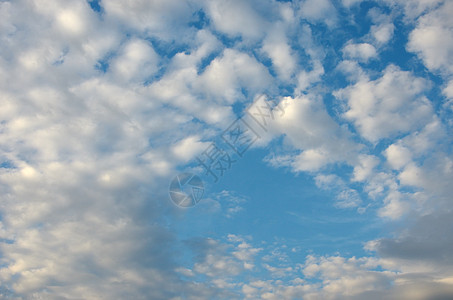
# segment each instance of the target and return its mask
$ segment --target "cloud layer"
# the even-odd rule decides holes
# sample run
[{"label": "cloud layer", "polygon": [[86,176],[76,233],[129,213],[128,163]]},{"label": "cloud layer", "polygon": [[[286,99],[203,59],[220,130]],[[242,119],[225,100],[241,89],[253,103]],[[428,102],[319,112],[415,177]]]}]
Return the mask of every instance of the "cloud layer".
[{"label": "cloud layer", "polygon": [[[369,7],[359,0],[243,1],[88,1],[20,0],[0,2],[0,297],[6,299],[406,299],[446,299],[453,296],[452,207],[453,158],[451,144],[452,109],[453,3],[448,1],[371,1]],[[277,244],[254,237],[254,225],[250,216],[251,235],[236,235],[233,220],[249,213],[249,203],[257,200],[226,189],[208,195],[197,212],[180,211],[169,202],[166,188],[173,175],[193,166],[193,160],[260,95],[266,95],[284,108],[284,113],[277,113],[250,151],[266,151],[263,163],[270,172],[288,170],[292,177],[304,173],[312,178],[312,185],[327,195],[338,214],[374,215],[386,233],[360,241],[364,245],[363,255],[313,253],[309,244],[304,254],[281,239]],[[214,228],[206,234],[195,234],[202,218]]]}]

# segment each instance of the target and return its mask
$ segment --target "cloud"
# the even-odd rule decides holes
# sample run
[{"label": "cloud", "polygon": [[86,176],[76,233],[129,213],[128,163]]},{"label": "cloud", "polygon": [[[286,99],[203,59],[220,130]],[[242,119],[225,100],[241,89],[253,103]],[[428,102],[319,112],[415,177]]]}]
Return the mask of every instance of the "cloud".
[{"label": "cloud", "polygon": [[444,95],[450,99],[453,98],[453,80],[452,80],[450,81],[449,81],[447,86],[444,88],[443,93]]},{"label": "cloud", "polygon": [[197,136],[192,136],[185,138],[174,145],[172,151],[175,155],[177,157],[181,159],[186,162],[193,158],[207,148],[210,144],[209,142],[201,142]]},{"label": "cloud", "polygon": [[221,57],[214,59],[209,66],[207,66],[204,73],[200,76],[200,80],[197,84],[199,89],[203,90],[207,95],[222,99],[230,104],[240,99],[240,88],[246,88],[252,95],[258,91],[265,90],[271,84],[271,78],[266,68],[254,58],[244,53],[230,49],[226,49]]},{"label": "cloud", "polygon": [[409,207],[408,203],[404,199],[404,195],[397,191],[390,191],[384,199],[384,206],[378,210],[378,216],[395,220],[400,218],[402,216],[408,211]]},{"label": "cloud", "polygon": [[382,46],[387,43],[392,39],[394,35],[395,27],[393,23],[392,16],[383,12],[377,8],[373,8],[368,11],[369,16],[375,24],[370,27],[370,34],[373,39],[378,46]]},{"label": "cloud", "polygon": [[230,279],[238,275],[247,270],[251,270],[255,267],[253,263],[255,257],[262,249],[253,247],[242,237],[230,234],[228,237],[228,243],[221,243],[219,240],[194,238],[186,241],[186,243],[196,255],[194,261],[193,270],[197,273],[206,275],[212,278],[217,278]]},{"label": "cloud", "polygon": [[438,212],[433,214],[428,214],[415,218],[415,222],[408,228],[397,239],[383,238],[368,243],[367,247],[380,255],[384,266],[398,266],[400,270],[396,285],[391,294],[385,293],[386,297],[390,298],[392,294],[396,297],[422,299],[450,299],[453,295],[453,290],[451,284],[451,263],[452,259],[450,251],[452,238],[451,237],[451,212]]},{"label": "cloud", "polygon": [[342,4],[346,7],[348,7],[348,8],[361,3],[364,0],[342,0]]},{"label": "cloud", "polygon": [[315,177],[315,182],[318,187],[325,190],[329,190],[335,192],[335,206],[339,208],[352,208],[356,207],[360,205],[362,201],[357,191],[353,189],[348,187],[346,183],[338,176],[333,174],[327,175],[320,174]]},{"label": "cloud", "polygon": [[[289,156],[286,155],[269,158],[269,162],[275,166],[290,166],[295,172],[306,171],[317,171],[328,164],[338,162],[349,162],[352,158],[352,154],[360,147],[350,140],[350,135],[348,131],[338,125],[327,113],[322,103],[315,99],[310,99],[306,96],[302,96],[294,99],[288,97],[282,100],[282,104],[285,108],[285,114],[276,119],[275,126],[278,131],[285,134],[285,141],[300,153]],[[342,148],[337,148],[339,144]]]},{"label": "cloud", "polygon": [[[391,4],[389,17],[375,9],[367,15],[373,21],[366,37],[350,36],[340,29],[339,14],[331,1],[304,0],[294,4],[274,1],[99,1],[100,11],[93,11],[88,2],[30,1],[0,1],[0,198],[0,298],[167,299],[345,299],[409,299],[451,296],[451,201],[453,174],[448,122],[436,99],[426,99],[431,84],[420,76],[430,77],[413,66],[411,73],[391,64],[379,74],[378,52],[389,46],[393,38],[410,28],[407,50],[416,54],[431,73],[441,74],[445,107],[451,102],[451,3],[436,1],[385,1]],[[264,147],[271,143],[276,146],[265,158],[270,165],[312,174],[316,183],[338,208],[356,208],[361,214],[370,206],[360,207],[370,199],[383,223],[401,222],[403,230],[381,237],[372,237],[366,248],[377,252],[371,257],[348,257],[319,254],[302,258],[294,255],[301,249],[284,245],[280,240],[273,245],[228,232],[231,220],[245,219],[247,197],[225,190],[200,205],[199,213],[191,214],[171,206],[167,193],[169,179],[189,162],[257,96],[267,92],[285,107],[257,145]],[[226,214],[208,236],[201,237],[193,221],[209,215]],[[400,9],[404,12],[407,26],[394,21]],[[341,1],[353,13],[360,1]],[[334,67],[345,74],[349,83],[332,75]],[[324,43],[342,40],[337,46]],[[414,225],[406,227],[404,216]],[[333,89],[337,98],[329,98]]]},{"label": "cloud", "polygon": [[207,10],[213,22],[215,29],[232,36],[240,35],[246,38],[256,39],[263,36],[268,26],[267,20],[259,12],[256,8],[257,3],[253,1],[245,1],[231,0],[229,1],[207,1]]},{"label": "cloud", "polygon": [[142,0],[131,2],[126,2],[118,0],[108,0],[100,2],[104,12],[104,17],[107,23],[116,26],[124,26],[130,30],[141,31],[147,31],[153,35],[161,39],[166,40],[180,39],[181,41],[188,38],[187,32],[192,30],[186,25],[194,19],[191,6],[188,1],[165,1],[161,0],[150,2]]},{"label": "cloud", "polygon": [[335,92],[335,96],[346,101],[348,107],[344,115],[345,118],[353,122],[360,134],[366,139],[372,142],[376,142],[381,139],[394,137],[395,135],[415,130],[430,121],[433,113],[430,102],[423,96],[423,92],[427,90],[430,85],[424,79],[415,77],[409,72],[405,71],[401,71],[398,67],[391,65],[384,70],[382,77],[372,81],[366,80],[362,80],[353,85]]},{"label": "cloud", "polygon": [[389,24],[373,25],[371,29],[371,33],[374,38],[378,44],[384,44],[388,42],[392,39],[394,33],[395,27],[392,23],[387,23]]},{"label": "cloud", "polygon": [[244,210],[244,206],[243,208],[244,203],[248,201],[249,200],[245,197],[240,195],[237,195],[233,192],[223,190],[219,196],[218,194],[217,201],[219,201],[222,205],[222,206],[226,207],[226,214],[225,214],[227,218],[232,218],[240,212]]},{"label": "cloud", "polygon": [[337,13],[335,8],[332,3],[328,0],[306,0],[301,3],[300,10],[300,15],[304,18],[312,22],[316,23],[320,22],[324,22],[330,27],[335,25],[337,17]]},{"label": "cloud", "polygon": [[443,89],[443,93],[448,100],[445,102],[445,106],[449,107],[452,111],[453,109],[453,80],[450,80],[447,84],[445,88]]},{"label": "cloud", "polygon": [[406,22],[411,22],[422,14],[435,8],[440,4],[444,2],[444,0],[412,0],[408,1],[402,0],[384,0],[390,7],[394,9],[396,8],[401,9],[404,16]]},{"label": "cloud", "polygon": [[264,41],[263,50],[271,59],[273,64],[282,80],[289,80],[297,67],[297,62],[292,52],[293,52],[291,48],[288,44],[285,33],[282,26],[276,26],[272,30],[268,35]]},{"label": "cloud", "polygon": [[[2,50],[0,77],[8,73],[8,79],[1,84],[1,105],[6,108],[0,112],[2,165],[0,169],[1,211],[1,227],[2,241],[1,246],[1,297],[29,298],[34,297],[50,299],[63,298],[142,298],[144,294],[155,299],[170,299],[180,295],[183,288],[189,293],[193,292],[191,283],[184,284],[177,272],[174,232],[158,224],[162,212],[166,210],[168,180],[178,158],[182,160],[191,155],[173,144],[187,137],[187,133],[196,131],[197,125],[189,124],[193,117],[165,106],[150,95],[143,83],[157,72],[159,63],[163,60],[149,41],[139,37],[129,37],[112,23],[121,13],[128,14],[130,10],[115,10],[114,3],[102,1],[105,10],[102,22],[85,1],[63,7],[59,3],[37,3],[1,2],[0,7],[8,26],[2,27],[2,40],[9,45]],[[200,32],[200,51],[194,54],[204,58],[212,41]],[[3,168],[3,152],[11,167]],[[101,60],[106,66],[105,71],[98,68]],[[135,13],[148,8],[144,3]],[[208,292],[209,288],[201,287],[199,293]],[[10,32],[5,37],[3,27]],[[177,130],[181,125],[186,131]]]},{"label": "cloud", "polygon": [[353,176],[352,180],[355,181],[364,181],[370,177],[373,173],[375,167],[379,164],[379,160],[377,157],[370,155],[363,155],[363,154],[358,157],[358,162],[355,166],[353,170]]},{"label": "cloud", "polygon": [[390,165],[395,169],[399,169],[403,167],[409,162],[411,161],[411,154],[409,150],[403,146],[392,144],[385,151],[385,155]]},{"label": "cloud", "polygon": [[362,62],[366,62],[371,58],[376,57],[377,55],[376,49],[371,45],[367,43],[362,43],[358,44],[347,44],[343,49],[344,56],[349,59],[356,59]]},{"label": "cloud", "polygon": [[410,34],[407,46],[408,51],[415,52],[429,70],[450,74],[453,72],[453,68],[450,63],[453,59],[453,22],[450,17],[453,12],[453,4],[449,1],[445,1],[440,7],[424,15],[418,19],[417,26]]},{"label": "cloud", "polygon": [[298,82],[297,89],[299,93],[303,91],[305,91],[309,88],[315,83],[320,81],[322,76],[325,72],[325,71],[322,65],[319,61],[314,61],[314,65],[312,70],[307,72],[308,71],[302,71],[298,74],[297,79]]},{"label": "cloud", "polygon": [[361,67],[357,61],[351,60],[343,60],[337,65],[336,69],[344,74],[348,80],[352,82],[356,82],[360,80],[366,80],[367,76],[366,73]]},{"label": "cloud", "polygon": [[137,81],[144,81],[159,70],[158,69],[157,65],[159,58],[155,51],[149,44],[142,40],[131,40],[126,44],[121,52],[111,63],[112,72],[121,79]]},{"label": "cloud", "polygon": [[405,260],[417,260],[435,263],[437,269],[440,273],[444,272],[447,276],[453,257],[450,250],[453,242],[451,228],[452,224],[451,213],[437,213],[420,216],[417,220],[414,225],[412,225],[405,235],[397,239],[391,239],[385,238],[378,240],[374,246],[377,251],[384,257]]}]

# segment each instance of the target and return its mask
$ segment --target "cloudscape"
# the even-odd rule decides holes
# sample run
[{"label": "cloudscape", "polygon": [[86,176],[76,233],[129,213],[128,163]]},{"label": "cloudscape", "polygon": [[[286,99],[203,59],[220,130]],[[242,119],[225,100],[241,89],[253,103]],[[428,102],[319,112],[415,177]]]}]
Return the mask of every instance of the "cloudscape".
[{"label": "cloudscape", "polygon": [[447,0],[105,0],[0,0],[0,299],[150,299],[155,300],[212,299],[362,299],[445,300],[453,298],[453,1]]}]

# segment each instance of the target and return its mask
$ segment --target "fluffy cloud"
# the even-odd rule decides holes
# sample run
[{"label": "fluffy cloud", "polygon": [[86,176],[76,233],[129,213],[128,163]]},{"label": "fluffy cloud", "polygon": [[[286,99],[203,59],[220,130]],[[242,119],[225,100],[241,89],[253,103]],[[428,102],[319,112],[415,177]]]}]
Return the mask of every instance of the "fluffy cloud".
[{"label": "fluffy cloud", "polygon": [[[408,299],[451,296],[451,201],[453,172],[448,129],[424,95],[430,84],[416,75],[392,65],[377,76],[364,67],[398,32],[397,23],[378,12],[369,13],[373,22],[362,42],[344,42],[358,37],[339,38],[339,50],[324,45],[322,34],[335,36],[340,14],[332,2],[308,0],[292,3],[272,1],[100,1],[101,11],[94,11],[86,1],[64,3],[60,1],[22,0],[0,2],[0,207],[0,298],[90,299],[294,299],[302,296],[306,299]],[[169,177],[203,150],[214,136],[246,108],[251,98],[268,91],[286,110],[277,116],[258,146],[264,146],[278,137],[276,150],[265,159],[275,167],[287,166],[295,172],[311,172],[318,187],[331,195],[333,205],[339,208],[356,208],[360,214],[371,206],[385,222],[407,216],[414,224],[391,237],[374,238],[365,248],[376,252],[379,258],[315,255],[292,260],[282,244],[276,250],[264,242],[233,234],[223,237],[184,236],[189,232],[196,236],[196,218],[171,206],[167,193]],[[387,1],[393,9],[403,7],[407,22],[417,19],[406,49],[417,54],[428,69],[444,76],[443,95],[451,101],[451,19],[452,3],[436,1]],[[211,214],[222,209],[227,220],[240,217],[248,198],[224,190],[199,207]],[[345,59],[336,67],[353,83],[341,89],[338,78],[329,86],[339,53]],[[360,0],[343,0],[343,5],[353,11]],[[345,167],[344,177],[333,175],[337,167]],[[189,219],[180,233],[176,223]],[[337,99],[327,97],[335,88]],[[375,201],[367,207],[360,207],[370,199]],[[354,135],[354,127],[365,141]]]},{"label": "fluffy cloud", "polygon": [[451,109],[453,109],[453,80],[450,80],[444,89],[443,88],[443,93],[448,100],[445,103],[445,105]]},{"label": "fluffy cloud", "polygon": [[371,58],[376,57],[377,53],[375,48],[371,45],[367,43],[362,43],[358,44],[347,44],[343,49],[344,56],[349,59],[358,59],[359,61],[366,62]]},{"label": "fluffy cloud", "polygon": [[[186,33],[192,30],[186,26],[190,21],[194,21],[194,15],[191,7],[188,1],[178,2],[180,1],[164,1],[162,0],[150,2],[142,0],[131,2],[126,2],[118,0],[109,0],[107,1],[102,1],[102,7],[105,13],[104,17],[107,23],[114,26],[124,26],[133,31],[143,32],[146,31],[150,33],[154,36],[167,41],[175,39],[185,40],[189,37]],[[193,1],[192,5],[196,4]]]},{"label": "fluffy cloud", "polygon": [[403,0],[383,0],[393,8],[400,8],[402,11],[407,22],[411,22],[418,17],[424,13],[436,7],[440,4],[444,2],[444,0],[411,0],[407,1]]},{"label": "fluffy cloud", "polygon": [[393,24],[391,16],[388,15],[376,8],[372,8],[368,13],[374,24],[370,29],[370,34],[373,39],[378,46],[382,46],[391,40],[394,34],[395,28],[394,24]]},{"label": "fluffy cloud", "polygon": [[350,7],[361,3],[364,0],[342,0],[342,4],[346,7]]},{"label": "fluffy cloud", "polygon": [[417,27],[410,33],[407,48],[408,50],[416,53],[423,61],[427,68],[433,71],[447,72],[447,74],[451,74],[453,72],[453,68],[450,63],[453,59],[453,22],[450,17],[453,12],[453,3],[449,1],[445,1],[442,5],[435,10],[429,12],[418,19]]},{"label": "fluffy cloud", "polygon": [[297,66],[297,62],[288,43],[284,32],[282,26],[276,26],[264,41],[263,50],[272,60],[272,62],[280,76],[284,80],[289,80],[294,72]]},{"label": "fluffy cloud", "polygon": [[381,77],[375,80],[362,80],[354,85],[338,91],[335,94],[337,98],[344,99],[347,103],[348,107],[344,115],[345,118],[353,122],[361,135],[368,140],[372,142],[376,142],[383,138],[387,138],[416,129],[430,121],[433,113],[430,102],[423,96],[423,92],[430,86],[424,79],[414,77],[410,72],[402,71],[397,67],[393,66],[388,66]]},{"label": "fluffy cloud", "polygon": [[371,33],[374,38],[378,44],[384,44],[388,42],[392,38],[395,28],[393,24],[389,23],[388,24],[374,25],[373,25],[371,29]]},{"label": "fluffy cloud", "polygon": [[[286,155],[270,157],[269,162],[275,166],[290,166],[295,172],[306,171],[316,171],[331,163],[352,161],[354,154],[360,148],[350,138],[350,133],[346,130],[338,125],[328,114],[323,105],[316,99],[311,99],[302,96],[294,99],[288,98],[283,99],[281,103],[285,108],[285,114],[276,120],[276,130],[285,134],[288,144],[300,152],[295,155]],[[341,144],[341,148],[337,147]]]},{"label": "fluffy cloud", "polygon": [[358,157],[358,162],[355,166],[353,170],[353,181],[363,181],[369,178],[373,173],[373,169],[379,164],[379,160],[377,157],[370,155],[363,155],[363,154]]},{"label": "fluffy cloud", "polygon": [[265,89],[270,84],[271,80],[270,75],[263,65],[247,54],[233,50],[227,49],[220,58],[216,58],[206,69],[202,75],[198,84],[201,89],[205,90],[208,96],[223,97],[228,103],[232,103],[238,99],[240,94],[239,89],[242,88],[248,89],[250,93],[254,94],[258,91]]},{"label": "fluffy cloud", "polygon": [[216,29],[231,36],[240,35],[246,38],[251,38],[255,39],[261,37],[264,33],[268,25],[267,20],[255,9],[259,4],[252,1],[245,1],[232,0],[228,1],[207,1],[207,9]]},{"label": "fluffy cloud", "polygon": [[308,20],[312,22],[325,22],[329,26],[335,25],[336,21],[336,10],[332,3],[328,0],[319,0],[321,1],[313,0],[306,0],[301,3],[300,10],[300,15]]},{"label": "fluffy cloud", "polygon": [[111,69],[114,75],[126,80],[132,80],[135,82],[140,81],[144,81],[158,71],[157,64],[159,58],[152,47],[149,44],[142,40],[133,40],[128,42],[120,52],[120,53],[111,63]]},{"label": "fluffy cloud", "polygon": [[[2,239],[9,239],[1,244],[1,297],[38,298],[139,298],[169,299],[182,294],[182,285],[191,294],[191,283],[184,284],[176,270],[173,232],[158,224],[163,203],[168,203],[162,186],[166,187],[174,164],[195,154],[200,142],[198,137],[184,141],[187,132],[194,132],[196,126],[189,124],[193,117],[150,98],[149,89],[142,84],[159,71],[158,66],[162,59],[149,41],[139,37],[122,37],[112,22],[132,11],[119,8],[124,3],[104,2],[105,18],[102,23],[85,1],[66,5],[22,1],[1,3],[2,21],[9,25],[2,28],[2,40],[8,45],[2,49],[1,72],[2,76],[1,91],[1,133],[2,166],[0,170],[1,208],[2,214],[1,229]],[[217,47],[214,41],[200,31],[197,41],[200,59]],[[145,24],[149,29],[162,31],[161,23]],[[143,3],[134,13],[141,14],[141,10],[157,11]],[[178,133],[177,128],[184,125],[187,131]],[[200,287],[201,295],[210,288]],[[9,163],[7,168],[3,167],[4,158]],[[180,149],[190,144],[193,149]]]},{"label": "fluffy cloud", "polygon": [[348,187],[346,183],[339,177],[331,174],[332,175],[317,175],[315,178],[316,185],[320,188],[327,190],[332,190],[336,194],[335,199],[336,199],[335,206],[339,208],[353,208],[359,206],[362,202],[359,195],[357,191],[353,189]]},{"label": "fluffy cloud", "polygon": [[403,146],[392,144],[385,151],[385,155],[390,165],[395,169],[399,169],[404,166],[409,162],[411,161],[411,154],[409,150]]}]

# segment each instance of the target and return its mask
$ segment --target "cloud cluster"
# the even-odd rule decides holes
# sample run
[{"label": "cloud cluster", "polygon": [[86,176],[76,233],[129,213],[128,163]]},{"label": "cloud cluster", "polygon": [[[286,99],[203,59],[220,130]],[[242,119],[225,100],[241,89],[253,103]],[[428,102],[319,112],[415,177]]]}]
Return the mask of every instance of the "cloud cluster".
[{"label": "cloud cluster", "polygon": [[[345,0],[341,2],[304,0],[289,3],[277,1],[166,1],[93,1],[19,0],[0,2],[0,298],[22,299],[292,299],[302,297],[306,299],[435,299],[452,296],[452,205],[453,162],[448,114],[452,101],[452,3],[448,1],[382,1],[363,17],[372,21],[363,36],[348,36],[339,28],[344,12],[358,12],[361,0]],[[291,261],[250,237],[231,234],[221,238],[181,236],[173,222],[184,214],[172,207],[166,194],[170,177],[200,153],[256,96],[267,92],[286,109],[276,117],[259,147],[280,139],[264,161],[274,167],[312,174],[317,187],[333,194],[335,208],[341,209],[356,208],[359,214],[373,206],[385,222],[407,216],[413,224],[389,236],[366,241],[370,257],[349,258],[338,255],[309,255],[301,261]],[[442,105],[436,105],[431,90],[433,79],[421,72],[381,59],[399,33],[396,16],[402,16],[409,32],[405,49],[443,82],[437,94],[445,96]],[[244,213],[245,198],[224,189],[211,202],[230,219]]]},{"label": "cloud cluster", "polygon": [[433,10],[422,16],[417,21],[417,27],[410,33],[407,47],[409,51],[415,52],[421,58],[428,69],[435,71],[445,72],[449,74],[453,74],[453,70],[450,63],[453,58],[453,40],[452,36],[453,30],[453,22],[450,17],[453,10],[453,4],[446,0],[445,3],[441,4],[437,9]]},{"label": "cloud cluster", "polygon": [[430,86],[423,78],[415,78],[410,72],[402,71],[397,67],[391,65],[384,70],[382,77],[375,80],[361,80],[354,85],[336,92],[336,96],[341,99],[347,101],[347,109],[344,114],[345,118],[353,122],[360,134],[366,139],[374,143],[384,138],[392,138],[400,134],[417,130],[429,121],[433,114],[430,102],[426,98],[422,93]]}]

